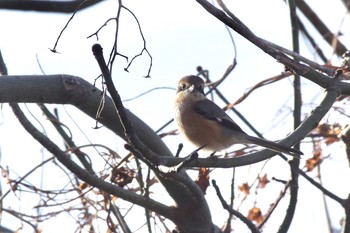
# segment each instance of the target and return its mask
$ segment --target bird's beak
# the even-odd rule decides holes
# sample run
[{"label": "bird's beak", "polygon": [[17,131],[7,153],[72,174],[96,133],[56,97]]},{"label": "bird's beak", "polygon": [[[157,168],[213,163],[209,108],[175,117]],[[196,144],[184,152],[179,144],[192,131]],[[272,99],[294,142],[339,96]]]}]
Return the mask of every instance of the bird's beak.
[{"label": "bird's beak", "polygon": [[195,90],[195,85],[193,85],[195,84],[191,85],[188,89],[191,93],[192,92]]}]

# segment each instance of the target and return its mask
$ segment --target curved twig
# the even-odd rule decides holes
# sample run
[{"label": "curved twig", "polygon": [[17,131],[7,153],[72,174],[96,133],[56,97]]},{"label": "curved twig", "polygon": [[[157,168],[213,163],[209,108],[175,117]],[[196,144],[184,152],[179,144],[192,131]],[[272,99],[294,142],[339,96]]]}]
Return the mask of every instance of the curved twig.
[{"label": "curved twig", "polygon": [[216,193],[224,209],[225,209],[231,214],[237,217],[238,218],[247,225],[248,228],[254,233],[260,233],[260,232],[256,226],[248,219],[242,214],[240,212],[233,209],[228,205],[222,196],[219,188],[217,185],[215,180],[212,180],[212,184],[216,191]]},{"label": "curved twig", "polygon": [[68,169],[74,173],[78,178],[95,187],[99,188],[99,189],[133,203],[137,204],[146,208],[157,212],[166,217],[170,219],[175,219],[175,208],[167,206],[153,200],[134,193],[104,181],[96,176],[91,174],[86,170],[79,166],[73,161],[54,143],[48,138],[35,128],[31,123],[25,116],[17,104],[9,103],[12,108],[19,121],[28,133],[29,133],[50,152]]}]

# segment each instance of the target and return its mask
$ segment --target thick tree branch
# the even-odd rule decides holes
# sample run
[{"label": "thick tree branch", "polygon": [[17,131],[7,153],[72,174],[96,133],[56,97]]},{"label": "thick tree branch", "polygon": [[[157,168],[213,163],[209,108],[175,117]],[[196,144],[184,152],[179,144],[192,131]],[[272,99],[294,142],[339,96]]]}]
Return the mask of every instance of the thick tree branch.
[{"label": "thick tree branch", "polygon": [[51,153],[67,168],[76,175],[79,179],[84,181],[89,184],[112,195],[114,195],[123,199],[141,206],[148,209],[156,212],[170,219],[174,220],[176,216],[176,208],[171,207],[167,206],[155,201],[119,187],[105,181],[97,177],[79,166],[67,156],[68,155],[64,152],[54,143],[43,134],[34,127],[31,123],[25,116],[17,104],[11,103],[10,104],[13,110],[18,119],[27,132],[29,133]]},{"label": "thick tree branch", "polygon": [[[206,0],[197,0],[197,2],[203,6],[208,12],[245,38],[281,63],[288,67],[298,74],[321,86],[321,87],[326,88],[334,85],[332,79],[308,66],[297,62],[285,55],[285,54],[265,40],[257,36],[245,25],[233,14],[229,12],[229,16],[224,12],[214,6]],[[342,93],[346,93],[350,94],[350,86],[346,85],[342,89]]]},{"label": "thick tree branch", "polygon": [[97,3],[101,2],[103,0],[85,0],[63,1],[50,1],[24,0],[26,1],[20,0],[1,0],[0,3],[0,9],[16,10],[29,11],[54,12],[70,13],[74,12],[77,8],[77,7],[81,5],[81,9],[89,7],[94,5]]},{"label": "thick tree branch", "polygon": [[[103,56],[102,48],[99,44],[95,44],[92,48],[93,53],[101,69],[108,91],[110,94],[117,112],[120,123],[122,125],[125,137],[127,141],[132,146],[128,147],[135,156],[142,160],[152,169],[157,173],[160,180],[163,184],[165,183],[169,184],[169,179],[174,180],[173,185],[165,185],[166,190],[175,188],[182,191],[182,196],[172,196],[182,211],[181,216],[174,221],[181,232],[211,231],[210,229],[214,227],[212,223],[209,209],[203,195],[198,186],[194,186],[192,181],[189,182],[185,173],[168,174],[164,179],[162,176],[166,174],[159,173],[157,168],[160,164],[159,163],[161,157],[155,153],[140,140],[124,107],[118,92],[116,89],[109,71]],[[188,189],[190,195],[185,196],[185,187],[192,187]],[[175,192],[169,192],[170,195]]]},{"label": "thick tree branch", "polygon": [[[96,113],[99,106],[103,92],[84,80],[78,77],[66,75],[59,75],[37,76],[33,75],[31,76],[0,76],[0,103],[7,103],[11,102],[22,103],[42,103],[69,104],[73,105],[92,118],[96,120]],[[153,130],[137,117],[128,110],[126,110],[128,116],[131,120],[136,131],[143,143],[162,156],[172,156],[172,154],[159,137],[155,134]],[[125,140],[125,136],[121,124],[116,119],[116,111],[110,98],[106,96],[103,110],[98,120],[100,122],[119,136]]]},{"label": "thick tree branch", "polygon": [[126,111],[123,104],[119,94],[115,87],[114,83],[113,83],[111,75],[105,62],[103,55],[102,48],[99,44],[95,44],[92,48],[93,53],[100,67],[107,89],[110,94],[115,108],[117,113],[117,117],[119,118],[124,132],[124,136],[127,142],[131,144],[134,148],[135,155],[140,159],[141,159],[148,163],[148,165],[154,168],[159,165],[158,155],[156,154],[142,143],[139,138],[134,129]]},{"label": "thick tree branch", "polygon": [[[104,94],[92,85],[81,78],[67,75],[49,75],[47,76],[0,76],[0,103],[7,103],[11,102],[24,103],[43,103],[70,104],[76,107],[95,120],[97,110],[99,107],[101,98]],[[170,195],[179,206],[194,206],[187,209],[189,215],[186,219],[189,223],[195,216],[203,219],[205,213],[208,219],[211,219],[210,213],[206,202],[201,191],[197,186],[183,170],[178,173],[172,174],[165,179],[160,178],[162,183]],[[173,156],[164,143],[154,131],[136,116],[126,109],[125,109],[127,116],[131,122],[137,135],[143,143],[158,155],[161,164],[165,164],[164,158],[169,158]],[[103,110],[98,119],[101,123],[125,140],[126,140],[123,128],[121,124],[117,119],[116,111],[111,99],[106,96]],[[183,216],[177,216],[177,221],[183,221]],[[193,210],[197,212],[196,216]]]},{"label": "thick tree branch", "polygon": [[[47,76],[2,76],[0,79],[0,103],[16,102],[35,103],[46,103],[69,104],[73,105],[91,117],[95,119],[96,111],[100,103],[102,92],[81,78],[65,75],[51,75]],[[326,95],[321,103],[304,121],[298,129],[279,143],[290,146],[300,141],[313,129],[328,111],[341,91],[350,84],[338,81],[336,86],[328,88]],[[163,156],[160,161],[161,165],[173,166],[183,161],[183,158],[175,158],[159,137],[143,122],[128,110],[126,110],[129,118],[133,126],[141,141],[156,153]],[[186,167],[231,167],[242,166],[258,162],[272,157],[275,153],[271,151],[262,151],[235,158],[231,158],[215,160],[209,159],[198,159],[187,164]],[[115,119],[116,115],[115,109],[110,98],[106,97],[105,106],[99,121],[118,135],[125,139],[123,128]],[[335,80],[329,78],[333,84]]]}]

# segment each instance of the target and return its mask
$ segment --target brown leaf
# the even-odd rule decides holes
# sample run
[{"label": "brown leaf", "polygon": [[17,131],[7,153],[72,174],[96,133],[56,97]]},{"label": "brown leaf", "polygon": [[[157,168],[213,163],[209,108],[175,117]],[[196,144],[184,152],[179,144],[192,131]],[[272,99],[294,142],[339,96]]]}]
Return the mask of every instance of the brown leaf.
[{"label": "brown leaf", "polygon": [[259,188],[263,188],[261,189],[265,188],[266,185],[270,182],[268,178],[267,179],[267,174],[265,174],[265,175],[261,177],[259,175],[259,185],[258,183]]},{"label": "brown leaf", "polygon": [[322,150],[320,149],[318,149],[314,151],[313,156],[313,157],[307,160],[305,165],[307,169],[308,172],[312,171],[312,170],[322,162],[322,156],[321,158],[322,152]]},{"label": "brown leaf", "polygon": [[263,222],[264,218],[261,212],[260,208],[256,207],[252,207],[254,208],[250,209],[247,217],[249,220],[257,222],[259,224]]},{"label": "brown leaf", "polygon": [[82,190],[86,189],[86,188],[90,185],[85,182],[81,182],[79,185],[79,189]]},{"label": "brown leaf", "polygon": [[323,123],[324,124],[319,124],[313,131],[318,134],[323,135],[324,135],[328,134],[330,129],[330,125]]},{"label": "brown leaf", "polygon": [[250,188],[248,184],[249,183],[243,183],[243,184],[239,186],[239,190],[245,193],[245,194],[247,197],[250,193]]},{"label": "brown leaf", "polygon": [[329,136],[331,137],[326,137],[324,141],[325,144],[328,145],[335,143],[333,142],[338,142],[340,139],[338,137],[334,136]]},{"label": "brown leaf", "polygon": [[123,167],[114,167],[112,171],[110,181],[116,184],[120,187],[123,187],[128,184],[131,183],[134,178],[134,171],[130,169]]},{"label": "brown leaf", "polygon": [[204,194],[206,194],[206,190],[210,184],[209,181],[210,176],[209,175],[209,169],[202,167],[199,171],[198,176],[195,182],[200,188]]},{"label": "brown leaf", "polygon": [[324,143],[326,143],[328,145],[333,143],[339,141],[339,139],[338,135],[340,135],[342,131],[342,128],[339,124],[335,124],[331,125],[326,123],[324,123],[319,125],[313,130],[313,134],[320,135],[318,136],[322,136],[325,138]]}]

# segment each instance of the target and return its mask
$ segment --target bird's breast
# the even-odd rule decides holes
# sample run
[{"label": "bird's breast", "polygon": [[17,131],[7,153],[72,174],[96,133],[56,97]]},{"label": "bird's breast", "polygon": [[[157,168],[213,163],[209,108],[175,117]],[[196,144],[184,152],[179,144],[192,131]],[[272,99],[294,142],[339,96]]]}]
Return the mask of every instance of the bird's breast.
[{"label": "bird's breast", "polygon": [[228,147],[232,144],[230,138],[223,132],[221,128],[216,121],[206,119],[206,118],[198,114],[193,110],[193,106],[189,103],[184,102],[179,101],[175,103],[175,120],[178,126],[178,128],[181,134],[196,146],[199,147],[205,145],[205,149],[209,151],[219,151],[224,149]]}]

